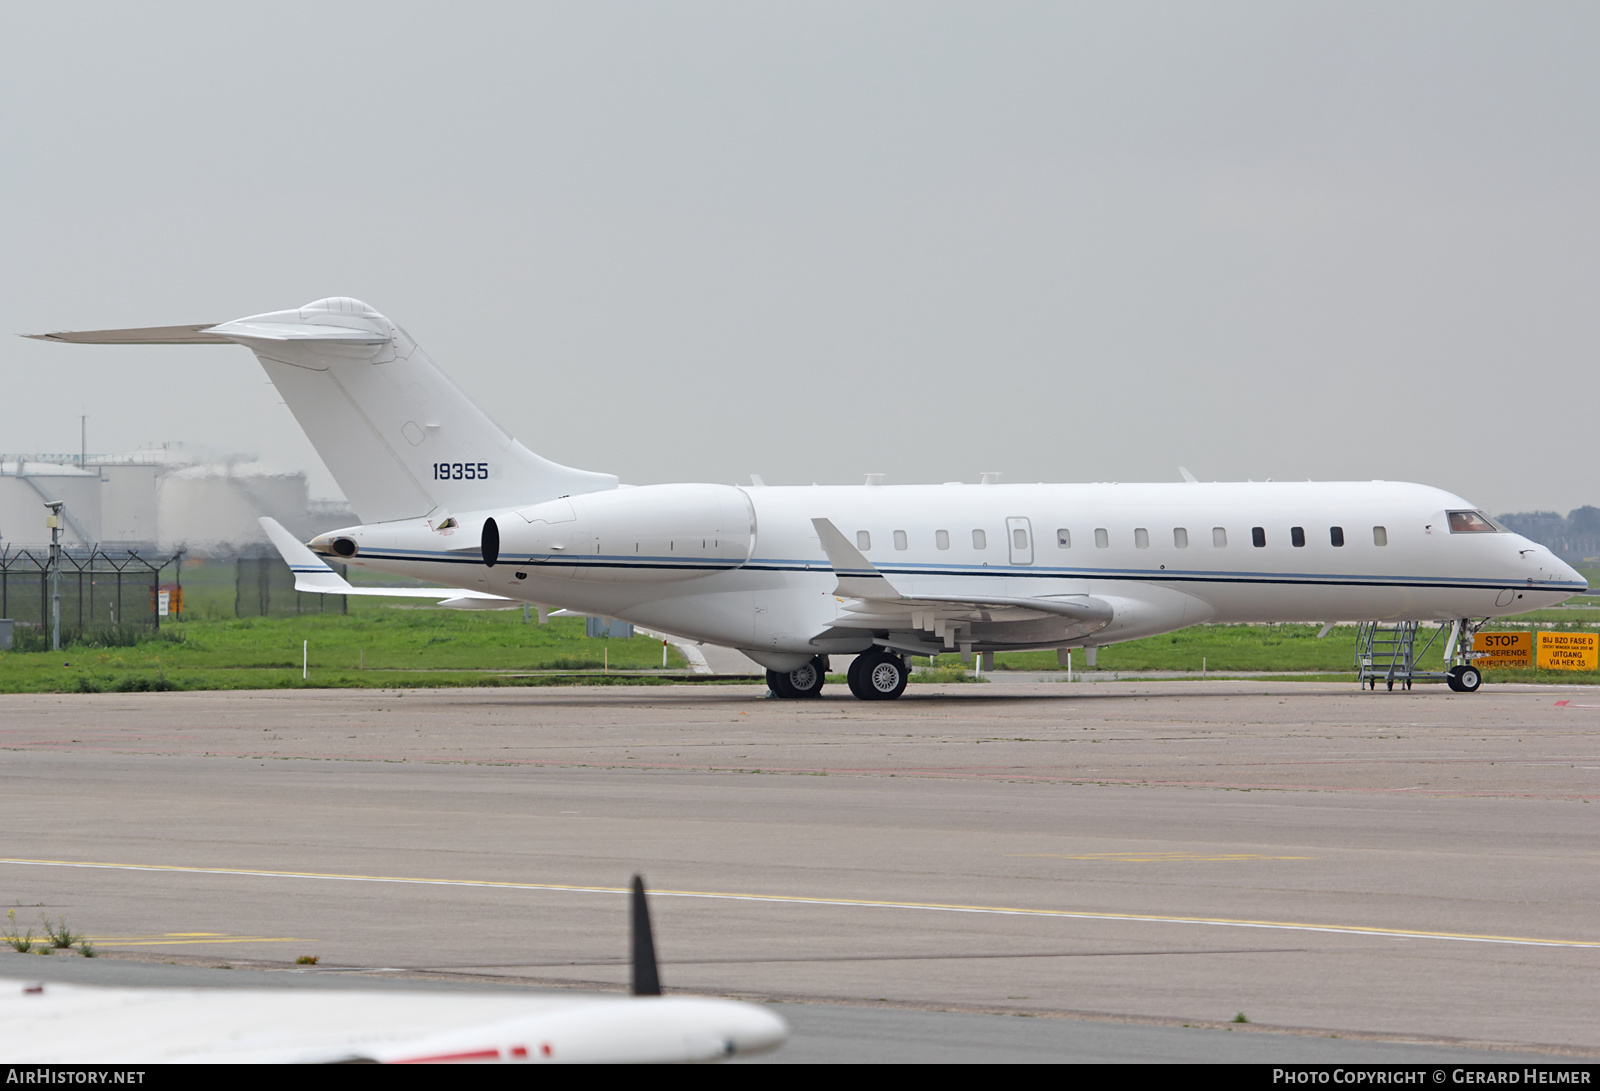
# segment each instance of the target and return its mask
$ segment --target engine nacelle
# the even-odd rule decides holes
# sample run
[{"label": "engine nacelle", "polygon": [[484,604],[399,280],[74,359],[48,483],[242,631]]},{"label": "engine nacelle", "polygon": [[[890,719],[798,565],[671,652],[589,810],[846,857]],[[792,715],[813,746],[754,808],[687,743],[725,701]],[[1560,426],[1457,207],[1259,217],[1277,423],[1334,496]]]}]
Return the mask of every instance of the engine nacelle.
[{"label": "engine nacelle", "polygon": [[482,532],[483,557],[493,565],[525,566],[542,576],[594,581],[658,582],[685,579],[742,566],[750,557],[755,535],[754,508],[741,490],[727,485],[678,484],[617,489],[548,501],[485,520]]}]

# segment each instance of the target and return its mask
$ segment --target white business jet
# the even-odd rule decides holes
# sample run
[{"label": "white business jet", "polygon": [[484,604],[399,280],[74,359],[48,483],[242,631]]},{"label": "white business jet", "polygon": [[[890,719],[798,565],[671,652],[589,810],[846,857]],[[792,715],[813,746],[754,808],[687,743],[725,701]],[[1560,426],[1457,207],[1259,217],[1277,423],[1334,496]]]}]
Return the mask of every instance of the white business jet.
[{"label": "white business jet", "polygon": [[1505,530],[1459,496],[1425,486],[1395,482],[1001,485],[986,473],[981,485],[866,486],[753,487],[707,484],[620,486],[616,477],[550,463],[509,436],[441,372],[403,330],[361,301],[333,298],[217,325],[44,334],[42,340],[107,344],[242,344],[253,351],[364,523],[317,536],[310,548],[347,563],[524,602],[554,604],[736,649],[763,665],[779,697],[818,695],[832,654],[852,654],[849,687],[861,699],[897,698],[907,685],[909,655],[1084,647],[1088,649],[1206,622],[1452,621],[1450,687],[1475,690],[1480,678],[1458,638],[1490,617],[1552,605],[1586,589],[1586,580],[1543,547]]}]

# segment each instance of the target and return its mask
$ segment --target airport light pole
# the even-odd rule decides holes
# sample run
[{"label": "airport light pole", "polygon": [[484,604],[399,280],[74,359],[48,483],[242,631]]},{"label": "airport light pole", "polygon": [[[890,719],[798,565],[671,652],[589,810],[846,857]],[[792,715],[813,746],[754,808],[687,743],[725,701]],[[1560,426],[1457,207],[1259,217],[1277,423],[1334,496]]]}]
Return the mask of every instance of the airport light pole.
[{"label": "airport light pole", "polygon": [[60,514],[64,504],[60,501],[49,501],[44,505],[51,511],[45,523],[51,532],[51,539],[49,559],[51,596],[52,651],[60,651],[60,603],[59,580],[61,556],[60,537]]}]

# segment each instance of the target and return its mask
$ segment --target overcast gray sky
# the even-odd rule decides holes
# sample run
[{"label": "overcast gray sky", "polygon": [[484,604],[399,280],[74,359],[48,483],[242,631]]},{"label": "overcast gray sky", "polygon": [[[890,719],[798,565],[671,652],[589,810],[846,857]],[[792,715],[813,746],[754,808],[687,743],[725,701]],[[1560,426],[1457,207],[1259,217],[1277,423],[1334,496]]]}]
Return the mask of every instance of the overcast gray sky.
[{"label": "overcast gray sky", "polygon": [[[1596,287],[1600,287],[1600,7],[1592,3],[569,3],[6,4],[0,22],[3,219],[0,330],[15,332],[225,320],[334,295],[357,295],[405,326],[444,369],[536,452],[630,481],[857,482],[871,470],[896,483],[968,479],[999,470],[1007,481],[1176,480],[1179,463],[1209,479],[1412,479],[1447,487],[1495,511],[1600,503]],[[81,412],[96,451],[178,440],[313,470],[314,492],[337,490],[245,349],[65,347],[0,338],[0,451],[76,450]]]}]

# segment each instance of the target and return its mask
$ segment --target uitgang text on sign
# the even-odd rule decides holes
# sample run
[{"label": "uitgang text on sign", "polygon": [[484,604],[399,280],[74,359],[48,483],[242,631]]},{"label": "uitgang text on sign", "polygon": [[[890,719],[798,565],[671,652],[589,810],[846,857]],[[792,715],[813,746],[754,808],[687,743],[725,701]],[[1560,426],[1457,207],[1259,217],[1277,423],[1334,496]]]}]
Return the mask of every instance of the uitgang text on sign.
[{"label": "uitgang text on sign", "polygon": [[1584,670],[1595,670],[1600,667],[1600,633],[1543,632],[1538,635],[1538,667],[1545,669]]}]

